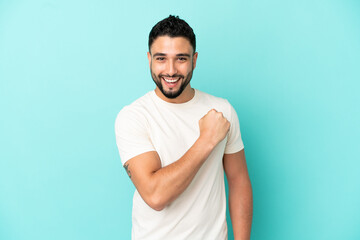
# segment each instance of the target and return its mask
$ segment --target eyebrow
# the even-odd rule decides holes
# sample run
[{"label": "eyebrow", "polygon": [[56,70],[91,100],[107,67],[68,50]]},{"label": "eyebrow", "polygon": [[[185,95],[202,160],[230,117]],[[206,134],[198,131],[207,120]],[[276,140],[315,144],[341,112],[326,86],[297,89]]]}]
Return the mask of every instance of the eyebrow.
[{"label": "eyebrow", "polygon": [[[190,57],[190,54],[182,53],[178,54],[175,55],[178,57],[183,56]],[[156,53],[152,56],[154,57],[159,56],[166,56],[166,54],[164,53]]]}]

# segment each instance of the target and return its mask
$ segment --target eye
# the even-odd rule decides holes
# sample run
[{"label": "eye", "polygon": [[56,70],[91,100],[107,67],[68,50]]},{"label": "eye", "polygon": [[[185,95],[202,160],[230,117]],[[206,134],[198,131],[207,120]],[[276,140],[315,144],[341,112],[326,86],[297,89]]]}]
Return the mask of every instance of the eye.
[{"label": "eye", "polygon": [[163,57],[157,57],[156,60],[159,61],[164,61],[166,59]]},{"label": "eye", "polygon": [[187,60],[187,58],[185,57],[179,57],[178,60],[183,62]]}]

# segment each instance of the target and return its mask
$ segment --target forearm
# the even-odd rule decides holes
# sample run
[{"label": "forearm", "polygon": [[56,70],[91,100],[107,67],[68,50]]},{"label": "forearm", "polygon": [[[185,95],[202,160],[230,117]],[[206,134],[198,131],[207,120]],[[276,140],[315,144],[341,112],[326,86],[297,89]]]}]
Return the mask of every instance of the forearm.
[{"label": "forearm", "polygon": [[173,163],[165,167],[161,168],[153,173],[150,179],[152,187],[152,202],[157,206],[157,210],[160,210],[178,197],[189,185],[215,146],[213,146],[207,141],[201,138],[199,138],[193,145],[180,159]]},{"label": "forearm", "polygon": [[199,120],[199,126],[200,134],[198,139],[184,155],[173,163],[162,168],[160,157],[156,151],[150,151],[139,155],[127,161],[124,165],[127,172],[144,201],[152,208],[156,210],[161,210],[179,196],[189,185],[201,167],[217,144],[224,139],[230,128],[230,124],[221,112],[212,109]]},{"label": "forearm", "polygon": [[233,228],[234,236],[235,240],[249,240],[250,238],[252,219],[253,205],[252,190],[250,180],[235,180],[229,182],[229,207],[231,220]]}]

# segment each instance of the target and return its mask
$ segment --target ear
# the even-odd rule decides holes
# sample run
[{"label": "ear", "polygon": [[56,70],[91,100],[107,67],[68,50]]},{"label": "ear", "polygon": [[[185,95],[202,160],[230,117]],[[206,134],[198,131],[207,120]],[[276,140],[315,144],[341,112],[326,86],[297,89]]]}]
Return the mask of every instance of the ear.
[{"label": "ear", "polygon": [[198,55],[198,52],[196,52],[195,54],[194,52],[193,59],[193,69],[195,69]]},{"label": "ear", "polygon": [[149,52],[147,52],[147,55],[149,63],[149,67],[151,67],[151,53]]}]

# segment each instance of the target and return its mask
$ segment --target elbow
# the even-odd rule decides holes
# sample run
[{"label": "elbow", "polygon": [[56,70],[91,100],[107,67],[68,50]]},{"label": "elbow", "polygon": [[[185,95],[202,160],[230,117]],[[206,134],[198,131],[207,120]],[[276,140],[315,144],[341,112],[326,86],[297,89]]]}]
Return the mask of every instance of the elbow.
[{"label": "elbow", "polygon": [[152,208],[153,210],[158,211],[162,211],[166,206],[167,205],[163,198],[161,196],[151,195],[146,202],[148,206]]},{"label": "elbow", "polygon": [[171,201],[171,197],[168,193],[167,191],[163,191],[161,187],[158,186],[161,185],[154,181],[149,181],[149,183],[146,187],[146,188],[141,189],[144,191],[139,192],[146,204],[151,208],[156,211],[162,211]]},{"label": "elbow", "polygon": [[161,205],[152,205],[150,206],[153,210],[158,211],[162,211],[165,207]]}]

